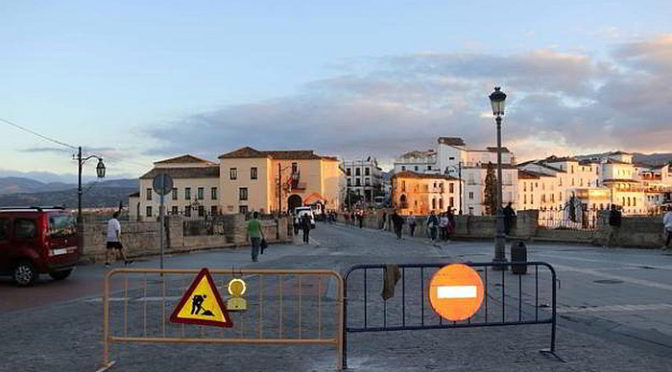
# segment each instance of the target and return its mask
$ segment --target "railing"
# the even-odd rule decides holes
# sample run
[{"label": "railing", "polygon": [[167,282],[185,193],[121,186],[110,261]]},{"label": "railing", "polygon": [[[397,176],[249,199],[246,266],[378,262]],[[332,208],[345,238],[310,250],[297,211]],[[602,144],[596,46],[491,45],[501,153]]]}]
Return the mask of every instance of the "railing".
[{"label": "railing", "polygon": [[538,226],[550,229],[584,230],[591,231],[598,230],[604,222],[602,216],[607,212],[598,209],[582,210],[577,208],[573,214],[568,208],[561,210],[540,210],[538,216]]},{"label": "railing", "polygon": [[351,267],[345,274],[345,289],[344,294],[346,301],[343,324],[343,368],[347,368],[347,333],[406,331],[433,329],[551,324],[550,348],[540,350],[555,354],[556,326],[556,273],[552,266],[543,262],[519,262],[512,265],[523,266],[532,271],[530,276],[512,275],[504,269],[509,264],[489,263],[469,263],[468,265],[477,271],[483,283],[484,289],[484,300],[479,310],[466,320],[457,322],[447,321],[433,311],[429,299],[428,286],[434,274],[447,263],[403,264],[397,266],[401,273],[400,283],[395,284],[397,293],[393,297],[383,301],[378,290],[383,287],[386,265],[359,265]]},{"label": "railing", "polygon": [[113,345],[126,343],[163,344],[276,344],[299,345],[319,344],[336,346],[337,366],[341,366],[342,344],[344,284],[340,273],[327,270],[283,270],[261,269],[213,269],[209,271],[222,297],[227,291],[227,284],[230,279],[243,278],[247,284],[247,291],[243,294],[247,304],[247,311],[228,311],[234,326],[226,328],[179,324],[169,322],[170,315],[200,270],[196,269],[116,269],[107,273],[104,284],[103,305],[103,367],[98,371],[104,371],[116,363],[111,357]]}]

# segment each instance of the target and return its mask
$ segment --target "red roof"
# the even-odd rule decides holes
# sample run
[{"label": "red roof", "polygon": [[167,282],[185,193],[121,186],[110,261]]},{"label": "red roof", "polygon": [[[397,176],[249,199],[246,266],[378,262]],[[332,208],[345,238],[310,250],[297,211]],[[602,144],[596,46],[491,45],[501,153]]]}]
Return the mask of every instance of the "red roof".
[{"label": "red roof", "polygon": [[460,179],[451,176],[439,174],[432,174],[418,173],[411,171],[402,171],[394,174],[391,178],[406,178],[433,179],[456,180]]},{"label": "red roof", "polygon": [[317,160],[321,159],[334,161],[338,161],[337,157],[321,156],[315,154],[313,150],[290,150],[268,151],[260,151],[250,147],[244,147],[237,150],[219,156],[220,159],[225,158],[267,158],[289,160]]},{"label": "red roof", "polygon": [[170,164],[191,163],[202,163],[215,164],[209,161],[189,154],[179,156],[159,161],[154,162],[154,164]]}]

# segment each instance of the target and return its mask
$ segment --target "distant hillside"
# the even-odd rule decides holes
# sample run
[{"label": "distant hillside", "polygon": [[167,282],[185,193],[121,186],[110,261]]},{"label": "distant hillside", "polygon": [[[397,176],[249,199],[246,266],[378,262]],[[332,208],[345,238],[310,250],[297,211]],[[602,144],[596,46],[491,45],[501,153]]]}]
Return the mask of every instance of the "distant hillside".
[{"label": "distant hillside", "polygon": [[[32,193],[58,191],[62,191],[72,189],[77,187],[77,185],[58,182],[46,183],[28,178],[18,177],[0,177],[0,195],[22,193]],[[98,187],[102,187],[138,188],[138,179],[117,179],[115,180],[110,180],[91,182]],[[85,190],[91,184],[86,184],[82,186]]]},{"label": "distant hillside", "polygon": [[[77,208],[77,188],[65,190],[30,193],[21,193],[0,195],[0,206],[16,206],[53,205],[64,206],[68,208]],[[91,188],[85,187],[82,199],[83,207],[113,207],[118,206],[120,201],[126,206],[128,203],[128,195],[139,190],[137,187],[105,187],[98,184]]]},{"label": "distant hillside", "polygon": [[660,153],[648,154],[634,153],[634,162],[647,164],[654,165],[661,165],[666,164],[672,162],[672,153]]}]

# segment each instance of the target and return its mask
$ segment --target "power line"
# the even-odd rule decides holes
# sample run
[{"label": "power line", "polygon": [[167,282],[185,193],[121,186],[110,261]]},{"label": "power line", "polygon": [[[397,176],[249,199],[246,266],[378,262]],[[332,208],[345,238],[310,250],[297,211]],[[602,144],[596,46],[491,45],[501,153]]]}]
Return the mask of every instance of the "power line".
[{"label": "power line", "polygon": [[73,149],[77,150],[77,147],[68,144],[63,142],[46,136],[24,127],[8,120],[1,118],[0,117],[0,121],[19,129],[39,137],[46,140],[57,144],[63,146]]}]

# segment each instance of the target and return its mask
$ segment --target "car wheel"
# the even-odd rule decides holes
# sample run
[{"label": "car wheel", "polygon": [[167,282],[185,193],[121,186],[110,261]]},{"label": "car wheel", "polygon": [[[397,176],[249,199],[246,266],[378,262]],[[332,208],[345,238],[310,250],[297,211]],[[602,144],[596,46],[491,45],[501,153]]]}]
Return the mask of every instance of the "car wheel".
[{"label": "car wheel", "polygon": [[66,270],[58,271],[49,273],[50,277],[54,279],[55,280],[61,280],[65,279],[70,275],[73,270],[74,269],[68,269]]},{"label": "car wheel", "polygon": [[28,286],[32,284],[37,280],[38,274],[33,265],[28,261],[21,261],[14,267],[13,272],[13,278],[16,283],[20,286]]}]

